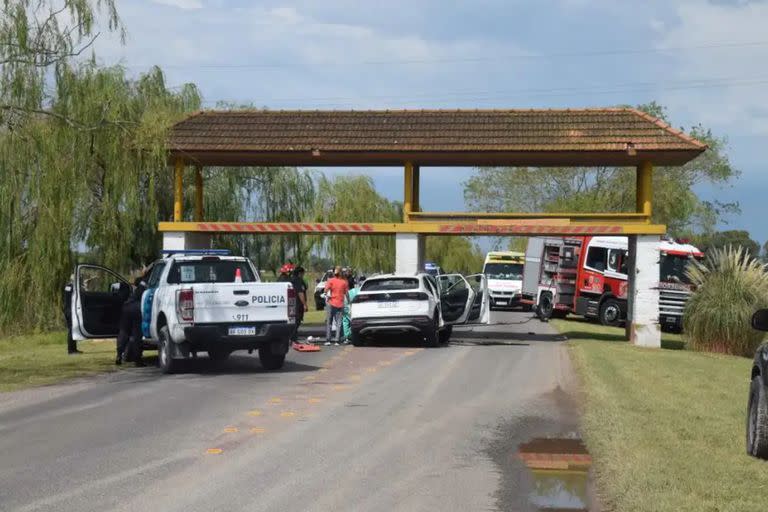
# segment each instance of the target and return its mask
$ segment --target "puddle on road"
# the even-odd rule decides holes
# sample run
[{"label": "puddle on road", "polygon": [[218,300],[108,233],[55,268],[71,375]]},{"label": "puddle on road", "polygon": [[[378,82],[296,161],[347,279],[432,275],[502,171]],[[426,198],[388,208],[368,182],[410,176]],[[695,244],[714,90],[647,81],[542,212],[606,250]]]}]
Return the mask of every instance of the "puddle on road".
[{"label": "puddle on road", "polygon": [[529,501],[541,511],[574,511],[587,512],[589,508],[588,485],[588,471],[591,464],[591,458],[581,439],[555,438],[536,438],[519,446],[518,455],[532,472],[534,485],[529,495]]}]

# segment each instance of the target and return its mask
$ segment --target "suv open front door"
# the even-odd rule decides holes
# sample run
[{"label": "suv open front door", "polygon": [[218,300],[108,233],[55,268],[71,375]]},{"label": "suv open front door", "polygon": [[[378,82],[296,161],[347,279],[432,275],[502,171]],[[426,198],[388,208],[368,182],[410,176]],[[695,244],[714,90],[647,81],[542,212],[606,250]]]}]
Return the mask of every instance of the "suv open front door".
[{"label": "suv open front door", "polygon": [[439,288],[442,319],[445,325],[464,324],[469,317],[471,311],[471,307],[475,299],[475,293],[470,284],[465,277],[459,274],[442,274],[437,277]]},{"label": "suv open front door", "polygon": [[123,305],[129,296],[131,291],[130,284],[123,278],[108,268],[89,264],[83,264],[76,267],[72,301],[73,306],[72,323],[72,335],[75,340],[81,340],[91,338],[111,338],[116,337],[119,331],[119,323]]},{"label": "suv open front door", "polygon": [[487,276],[483,273],[467,276],[466,279],[471,287],[475,295],[466,323],[471,324],[486,324],[490,323],[490,297],[488,287]]}]

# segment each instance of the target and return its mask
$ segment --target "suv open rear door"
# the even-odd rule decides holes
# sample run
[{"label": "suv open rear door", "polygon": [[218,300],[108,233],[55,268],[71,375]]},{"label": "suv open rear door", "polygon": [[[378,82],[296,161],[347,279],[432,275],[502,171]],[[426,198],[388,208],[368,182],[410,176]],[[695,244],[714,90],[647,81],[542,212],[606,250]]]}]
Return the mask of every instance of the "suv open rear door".
[{"label": "suv open rear door", "polygon": [[73,339],[78,340],[93,338],[112,338],[117,336],[123,304],[130,295],[131,288],[127,280],[108,268],[90,264],[81,264],[76,267],[72,293],[72,331]]}]

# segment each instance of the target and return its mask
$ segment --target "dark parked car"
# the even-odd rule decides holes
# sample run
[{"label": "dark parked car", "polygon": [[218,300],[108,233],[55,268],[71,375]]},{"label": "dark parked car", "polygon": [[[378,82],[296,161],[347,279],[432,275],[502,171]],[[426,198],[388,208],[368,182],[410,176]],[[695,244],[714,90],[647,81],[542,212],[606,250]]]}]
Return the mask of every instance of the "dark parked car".
[{"label": "dark parked car", "polygon": [[[746,431],[746,445],[748,454],[763,459],[768,459],[768,389],[766,385],[768,381],[768,343],[763,343],[756,351],[751,372],[751,382],[749,394]],[[768,331],[768,309],[761,309],[754,313],[751,322],[753,328],[762,331]]]}]

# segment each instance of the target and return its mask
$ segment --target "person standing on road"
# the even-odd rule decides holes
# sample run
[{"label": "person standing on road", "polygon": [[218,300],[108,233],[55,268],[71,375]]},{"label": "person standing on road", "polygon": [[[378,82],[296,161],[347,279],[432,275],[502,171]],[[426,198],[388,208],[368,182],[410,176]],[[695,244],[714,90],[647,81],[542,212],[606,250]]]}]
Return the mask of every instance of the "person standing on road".
[{"label": "person standing on road", "polygon": [[134,283],[134,288],[127,300],[123,305],[121,314],[119,330],[117,341],[117,356],[115,364],[121,365],[123,361],[134,361],[137,367],[141,367],[145,366],[142,357],[143,342],[141,304],[142,296],[146,288],[146,286],[142,277],[137,277]]},{"label": "person standing on road", "polygon": [[326,340],[325,345],[331,345],[331,335],[332,327],[335,321],[336,327],[336,334],[335,345],[339,345],[341,338],[343,328],[342,323],[342,318],[345,302],[348,298],[349,286],[348,282],[341,274],[341,267],[337,266],[334,270],[334,276],[329,279],[326,283],[325,288],[327,299],[326,334]]},{"label": "person standing on road", "polygon": [[297,343],[298,339],[298,330],[304,318],[304,313],[308,310],[306,290],[307,290],[307,285],[304,278],[305,269],[301,266],[297,266],[294,270],[293,274],[292,285],[296,293],[297,300],[295,322],[296,320],[296,328],[293,334],[292,341]]},{"label": "person standing on road", "polygon": [[65,285],[63,289],[63,298],[62,296],[63,312],[67,327],[67,344],[68,354],[72,355],[81,354],[82,352],[77,349],[77,345],[72,335],[72,300],[74,284],[74,275],[71,275],[69,280]]}]

